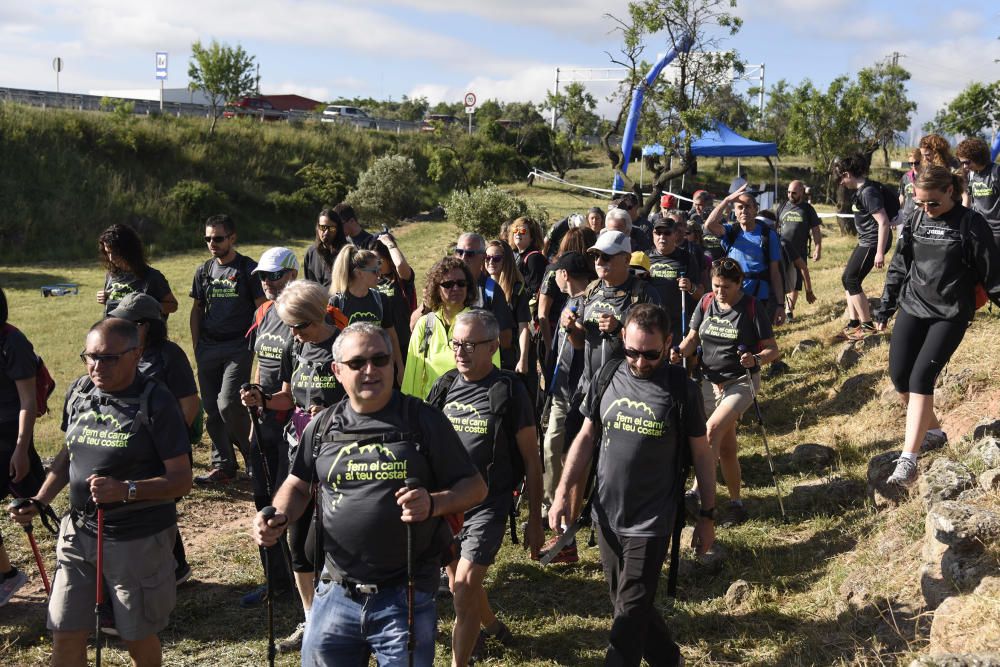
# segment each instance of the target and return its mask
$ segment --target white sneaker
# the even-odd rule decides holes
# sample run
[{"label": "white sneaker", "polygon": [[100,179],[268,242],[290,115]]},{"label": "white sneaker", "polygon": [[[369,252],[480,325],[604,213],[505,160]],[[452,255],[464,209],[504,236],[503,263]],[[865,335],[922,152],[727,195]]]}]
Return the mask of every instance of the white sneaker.
[{"label": "white sneaker", "polygon": [[13,576],[0,580],[0,606],[6,605],[14,594],[27,582],[27,577],[23,571],[17,570]]},{"label": "white sneaker", "polygon": [[291,635],[277,644],[277,651],[281,653],[301,651],[305,628],[305,623],[301,621]]},{"label": "white sneaker", "polygon": [[914,484],[918,476],[918,469],[915,461],[907,457],[900,457],[897,461],[895,469],[886,481],[887,484],[893,484],[908,488]]}]

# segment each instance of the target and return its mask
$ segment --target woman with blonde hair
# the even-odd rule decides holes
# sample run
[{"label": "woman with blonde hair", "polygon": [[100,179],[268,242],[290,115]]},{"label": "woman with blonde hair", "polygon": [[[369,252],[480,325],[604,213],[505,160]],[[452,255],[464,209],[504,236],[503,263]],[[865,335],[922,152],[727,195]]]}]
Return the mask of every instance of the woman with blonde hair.
[{"label": "woman with blonde hair", "polygon": [[402,381],[404,365],[394,321],[394,311],[387,297],[377,289],[381,274],[380,266],[381,260],[375,252],[358,248],[348,243],[338,254],[331,273],[329,304],[341,312],[348,324],[360,321],[372,322],[386,330],[392,343],[392,354],[395,370],[395,380],[399,385]]},{"label": "woman with blonde hair", "polygon": [[[282,390],[268,397],[253,387],[241,391],[241,399],[245,406],[294,411],[285,429],[288,462],[293,459],[304,429],[315,415],[341,400],[345,395],[332,370],[332,345],[341,331],[332,321],[327,313],[327,292],[321,284],[307,280],[295,280],[286,285],[274,304],[280,320],[291,329],[292,337],[282,352],[280,377]],[[300,623],[293,634],[279,644],[281,651],[299,650],[309,617],[315,588],[313,555],[307,545],[314,544],[311,502],[298,520],[289,526],[288,537],[291,565],[305,615],[305,623]],[[288,470],[287,464],[279,466],[274,483],[275,489],[281,485]]]}]

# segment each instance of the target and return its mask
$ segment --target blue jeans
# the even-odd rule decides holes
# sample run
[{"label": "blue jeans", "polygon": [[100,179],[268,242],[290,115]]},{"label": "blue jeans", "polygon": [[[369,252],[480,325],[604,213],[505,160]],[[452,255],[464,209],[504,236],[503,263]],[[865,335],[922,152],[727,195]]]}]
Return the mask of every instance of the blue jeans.
[{"label": "blue jeans", "polygon": [[[405,667],[408,663],[407,589],[405,585],[382,590],[375,594],[350,596],[344,587],[332,582],[320,582],[315,594],[309,621],[306,626],[301,654],[303,667],[368,667],[370,654],[374,654],[380,667]],[[414,664],[421,667],[433,666],[437,617],[433,592],[414,591],[414,623],[415,645]]]}]

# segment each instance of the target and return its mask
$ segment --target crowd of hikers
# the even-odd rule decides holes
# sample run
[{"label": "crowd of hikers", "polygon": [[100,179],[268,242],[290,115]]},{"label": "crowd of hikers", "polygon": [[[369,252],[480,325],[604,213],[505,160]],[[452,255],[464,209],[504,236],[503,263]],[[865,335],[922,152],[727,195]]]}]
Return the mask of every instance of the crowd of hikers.
[{"label": "crowd of hikers", "polygon": [[[112,225],[97,240],[107,279],[96,296],[104,315],[84,336],[83,373],[65,392],[61,424],[66,439],[46,472],[33,445],[33,426],[52,390],[51,378],[26,336],[8,321],[7,300],[0,290],[0,444],[11,518],[28,529],[37,515],[58,535],[51,586],[36,548],[35,555],[46,587],[54,666],[85,665],[90,632],[111,634],[119,636],[137,665],[159,665],[159,633],[168,625],[178,586],[193,576],[177,526],[176,504],[194,485],[229,485],[248,472],[257,513],[251,523],[266,583],[240,598],[242,607],[268,607],[268,653],[299,651],[305,665],[432,665],[437,627],[436,594],[453,596],[452,665],[470,665],[491,641],[508,646],[515,637],[491,607],[484,581],[507,534],[544,564],[577,562],[576,530],[592,523],[613,608],[606,665],[678,665],[684,659],[654,601],[668,552],[675,567],[681,526],[690,517],[696,553],[711,552],[716,531],[750,519],[743,502],[737,424],[762,391],[761,367],[781,357],[774,330],[794,318],[799,292],[815,302],[808,264],[822,259],[823,231],[804,182],[792,181],[781,204],[764,211],[745,182],[721,198],[699,189],[684,212],[670,194],[649,214],[634,193],[560,220],[547,231],[527,216],[504,224],[497,240],[464,232],[420,281],[391,232],[368,233],[348,203],[322,210],[302,264],[291,249],[273,246],[255,260],[238,253],[236,223],[224,214],[206,219],[203,238],[211,256],[192,273],[190,326],[195,365],[167,335],[167,320],[179,304],[163,274],[148,265],[140,237],[127,225]],[[933,410],[933,385],[981,304],[1000,301],[1000,170],[979,138],[962,141],[952,159],[948,143],[933,135],[922,140],[895,200],[891,190],[869,178],[867,155],[837,159],[833,175],[852,192],[857,245],[843,270],[847,323],[839,338],[854,341],[876,333],[896,314],[888,374],[908,409],[902,451],[889,482],[908,488],[916,478],[919,451],[946,439]],[[273,634],[273,601],[297,593],[303,613],[294,634],[277,643]],[[0,540],[0,606],[28,580],[24,571],[11,564]],[[869,271],[888,266],[881,303],[872,311],[862,285]],[[208,433],[211,468],[193,478],[191,450]],[[59,519],[49,507],[68,484],[70,510]],[[717,465],[728,495],[716,500]],[[895,226],[900,227],[894,254],[887,260]]]}]

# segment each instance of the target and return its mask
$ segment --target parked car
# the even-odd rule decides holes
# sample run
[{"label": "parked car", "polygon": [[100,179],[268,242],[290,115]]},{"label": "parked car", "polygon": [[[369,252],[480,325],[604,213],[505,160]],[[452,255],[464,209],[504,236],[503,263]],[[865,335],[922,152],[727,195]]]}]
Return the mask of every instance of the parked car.
[{"label": "parked car", "polygon": [[377,125],[375,119],[371,118],[366,112],[359,108],[350,106],[338,105],[331,105],[326,107],[322,113],[321,122],[345,122],[369,129],[376,129]]},{"label": "parked car", "polygon": [[446,114],[429,114],[424,119],[420,131],[423,132],[433,132],[437,127],[442,126],[446,128],[456,125],[460,122],[458,118],[452,115]]},{"label": "parked car", "polygon": [[288,112],[277,109],[266,99],[254,97],[244,97],[237,101],[228,104],[222,114],[224,118],[252,117],[265,121],[287,120]]}]

